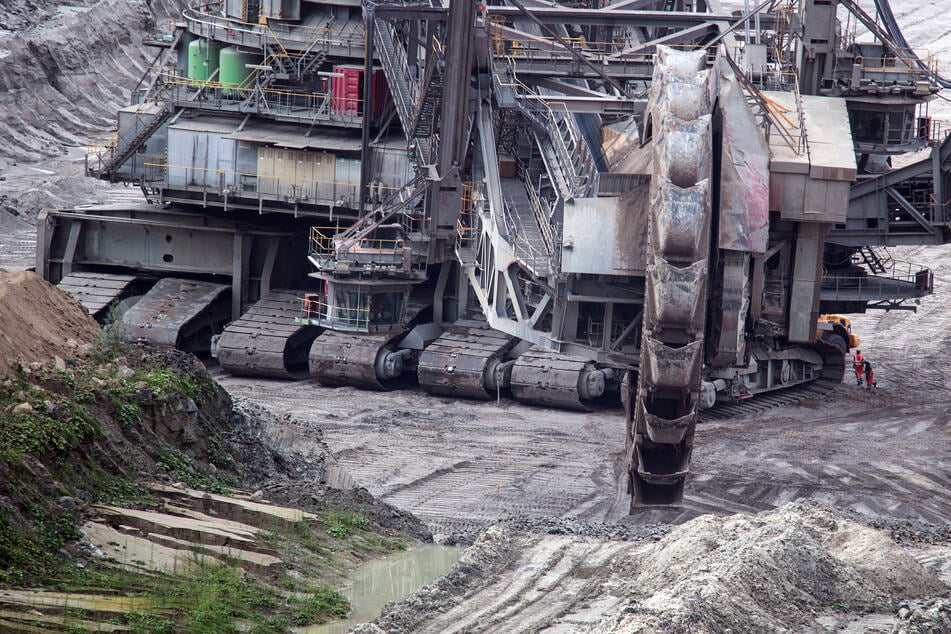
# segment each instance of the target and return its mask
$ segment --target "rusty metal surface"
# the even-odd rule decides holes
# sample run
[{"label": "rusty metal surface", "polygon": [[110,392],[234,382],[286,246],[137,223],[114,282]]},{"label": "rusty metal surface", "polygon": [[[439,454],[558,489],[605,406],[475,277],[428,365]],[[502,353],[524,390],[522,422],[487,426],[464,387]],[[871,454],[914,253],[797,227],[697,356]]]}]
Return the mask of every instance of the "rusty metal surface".
[{"label": "rusty metal surface", "polygon": [[698,412],[708,281],[708,271],[712,150],[711,108],[717,88],[717,77],[705,68],[699,52],[684,53],[659,45],[648,107],[654,143],[647,253],[647,269],[640,363],[635,407],[628,409],[628,449],[629,489],[633,494],[632,507],[681,505],[684,483],[688,470]]},{"label": "rusty metal surface", "polygon": [[518,358],[513,368],[510,387],[513,397],[517,400],[539,405],[584,411],[591,410],[590,405],[581,399],[579,392],[579,380],[583,372],[594,367],[593,362],[580,358],[567,356],[534,346]]},{"label": "rusty metal surface", "polygon": [[492,370],[493,363],[499,361],[512,346],[513,338],[491,328],[483,321],[459,321],[424,350],[419,357],[417,373],[420,385],[428,392],[443,395],[486,400],[497,397],[495,390],[488,390],[486,384],[486,372]]},{"label": "rusty metal surface", "polygon": [[722,114],[722,133],[720,186],[720,201],[717,243],[719,248],[761,254],[767,250],[769,233],[769,149],[747,104],[742,90],[734,79],[723,79],[719,105]]},{"label": "rusty metal surface", "polygon": [[663,177],[658,176],[657,194],[652,201],[651,239],[655,247],[655,255],[671,260],[694,262],[701,258],[706,252],[709,236],[709,223],[705,221],[705,209],[708,198],[709,180],[704,180],[689,188],[679,187]]},{"label": "rusty metal surface", "polygon": [[702,332],[707,272],[707,260],[700,260],[689,266],[682,268],[678,268],[662,258],[656,258],[653,264],[648,267],[647,286],[646,296],[648,307],[645,313],[651,320],[651,330],[672,331],[676,329],[693,332]]},{"label": "rusty metal surface", "polygon": [[64,276],[56,286],[65,291],[78,300],[91,316],[98,319],[113,302],[120,299],[132,283],[136,280],[135,276],[105,273],[77,272]]},{"label": "rusty metal surface", "polygon": [[394,380],[382,380],[378,377],[377,366],[383,355],[396,349],[396,344],[414,325],[418,317],[429,306],[424,302],[416,301],[411,299],[405,308],[402,321],[404,328],[380,333],[351,333],[335,331],[326,331],[314,340],[309,352],[309,367],[310,375],[323,385],[334,386],[351,386],[374,390],[386,390],[393,387]]},{"label": "rusty metal surface", "polygon": [[297,363],[306,366],[310,344],[321,331],[319,327],[299,325],[293,320],[300,314],[303,291],[285,290],[273,290],[266,294],[243,315],[225,328],[218,342],[218,357],[221,367],[231,374],[279,378],[295,378],[294,370]]},{"label": "rusty metal surface", "polygon": [[230,314],[230,286],[199,281],[173,278],[163,278],[135,305],[123,317],[125,339],[135,342],[140,341],[160,346],[177,347],[193,352],[207,352],[210,343],[211,332],[227,321]]},{"label": "rusty metal surface", "polygon": [[386,390],[389,386],[377,377],[377,361],[380,355],[391,349],[391,344],[404,333],[364,334],[356,334],[332,331],[327,331],[315,339],[311,347],[309,358],[310,373],[321,384],[329,386],[351,386],[374,390]]}]

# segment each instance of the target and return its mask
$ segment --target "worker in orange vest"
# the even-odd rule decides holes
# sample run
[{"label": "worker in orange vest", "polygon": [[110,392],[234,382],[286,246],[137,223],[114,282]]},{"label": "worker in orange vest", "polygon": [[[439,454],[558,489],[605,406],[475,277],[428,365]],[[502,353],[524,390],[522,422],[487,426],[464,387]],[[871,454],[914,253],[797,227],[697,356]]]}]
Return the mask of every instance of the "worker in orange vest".
[{"label": "worker in orange vest", "polygon": [[864,373],[866,381],[866,389],[870,390],[877,386],[877,384],[874,380],[874,371],[871,364],[866,360],[863,365]]},{"label": "worker in orange vest", "polygon": [[856,385],[861,385],[862,383],[865,359],[860,350],[856,350],[853,361],[853,365],[856,379]]}]

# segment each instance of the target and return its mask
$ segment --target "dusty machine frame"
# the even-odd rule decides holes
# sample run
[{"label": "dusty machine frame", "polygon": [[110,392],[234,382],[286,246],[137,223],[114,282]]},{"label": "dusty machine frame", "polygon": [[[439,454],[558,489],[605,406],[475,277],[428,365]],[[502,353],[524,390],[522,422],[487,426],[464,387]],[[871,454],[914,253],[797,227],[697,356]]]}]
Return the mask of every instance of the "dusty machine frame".
[{"label": "dusty machine frame", "polygon": [[[100,314],[119,301],[129,306],[123,318],[130,337],[201,352],[213,347],[223,368],[250,375],[290,377],[303,368],[322,383],[388,390],[412,377],[430,392],[475,398],[511,397],[543,406],[588,409],[610,399],[625,403],[630,493],[634,507],[681,503],[699,410],[768,391],[841,380],[848,336],[818,314],[898,307],[933,290],[930,270],[892,262],[880,246],[947,242],[948,145],[927,119],[926,103],[945,82],[929,61],[907,50],[893,17],[881,27],[853,1],[771,0],[740,15],[724,14],[714,2],[622,0],[581,8],[537,0],[494,4],[275,0],[194,3],[159,38],[157,59],[120,115],[116,138],[88,164],[91,175],[141,185],[148,203],[136,208],[87,208],[47,211],[39,224],[37,268]],[[882,169],[884,157],[931,146],[930,157],[898,170]],[[873,33],[868,44],[851,41],[836,18],[840,7]]]}]

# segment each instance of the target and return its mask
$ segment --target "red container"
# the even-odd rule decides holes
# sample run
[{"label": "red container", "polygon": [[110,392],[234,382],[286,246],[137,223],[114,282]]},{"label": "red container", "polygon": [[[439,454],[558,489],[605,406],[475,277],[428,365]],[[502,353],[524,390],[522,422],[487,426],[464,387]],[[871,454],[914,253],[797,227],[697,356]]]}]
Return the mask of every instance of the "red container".
[{"label": "red container", "polygon": [[332,109],[334,113],[346,116],[356,116],[361,115],[362,67],[353,65],[338,65],[333,67],[332,88]]},{"label": "red container", "polygon": [[373,68],[373,102],[372,115],[375,120],[381,118],[390,100],[390,93],[384,72],[382,68]]},{"label": "red container", "polygon": [[[363,116],[363,67],[356,65],[338,65],[333,67],[332,90],[332,109],[334,113],[346,116]],[[373,103],[372,114],[374,119],[381,117],[390,99],[390,94],[384,73],[381,68],[374,68],[373,73]]]}]

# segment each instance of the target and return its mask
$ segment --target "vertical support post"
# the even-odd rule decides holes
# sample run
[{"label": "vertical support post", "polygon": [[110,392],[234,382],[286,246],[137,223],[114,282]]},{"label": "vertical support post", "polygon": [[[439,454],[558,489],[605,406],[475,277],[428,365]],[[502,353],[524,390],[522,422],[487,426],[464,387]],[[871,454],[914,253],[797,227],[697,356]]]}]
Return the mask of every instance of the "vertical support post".
[{"label": "vertical support post", "polygon": [[60,280],[54,281],[50,279],[50,272],[48,268],[48,257],[50,245],[50,226],[53,221],[49,219],[47,211],[41,211],[38,216],[36,226],[36,238],[35,269],[38,275],[45,280],[55,283]]},{"label": "vertical support post", "polygon": [[932,168],[933,195],[935,208],[929,219],[932,224],[942,224],[946,221],[945,212],[945,201],[943,175],[941,168],[941,143],[933,147],[931,152]]},{"label": "vertical support post", "polygon": [[461,266],[456,266],[457,276],[457,297],[456,318],[459,319],[465,314],[468,309],[469,289],[469,283],[465,267]]},{"label": "vertical support post", "polygon": [[233,261],[232,284],[232,320],[236,320],[241,316],[242,300],[246,295],[246,263],[247,259],[246,254],[246,240],[245,235],[241,232],[235,232],[233,239]]},{"label": "vertical support post", "polygon": [[361,218],[364,214],[370,175],[371,158],[369,150],[370,140],[370,130],[372,119],[373,87],[373,70],[375,27],[375,12],[372,3],[365,3],[365,52],[363,85],[363,112],[361,154],[361,167],[359,201],[359,208],[358,212]]},{"label": "vertical support post", "polygon": [[604,310],[603,329],[601,347],[602,350],[610,350],[611,342],[612,341],[611,337],[613,326],[613,320],[614,304],[613,302],[605,303]]},{"label": "vertical support post", "polygon": [[450,267],[447,263],[440,268],[434,292],[433,319],[434,323],[441,325],[444,319],[444,298],[450,271]]},{"label": "vertical support post", "polygon": [[824,241],[829,225],[825,223],[799,222],[793,267],[793,277],[790,291],[788,323],[788,341],[796,343],[814,343],[818,314]]}]

